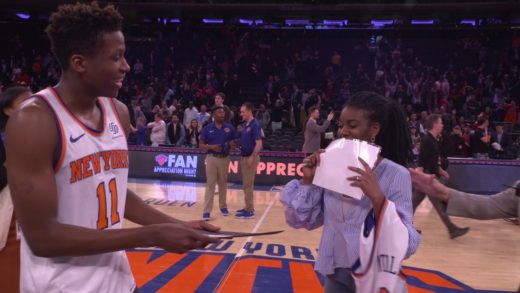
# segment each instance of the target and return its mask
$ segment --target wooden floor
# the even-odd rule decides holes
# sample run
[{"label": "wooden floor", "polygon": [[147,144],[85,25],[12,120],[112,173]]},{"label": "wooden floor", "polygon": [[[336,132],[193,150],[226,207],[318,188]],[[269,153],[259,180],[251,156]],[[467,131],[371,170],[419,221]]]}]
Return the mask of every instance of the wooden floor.
[{"label": "wooden floor", "polygon": [[[456,225],[472,227],[468,234],[455,240],[450,240],[444,227],[429,202],[425,200],[418,209],[414,218],[415,226],[422,231],[422,240],[418,252],[404,263],[411,269],[406,271],[413,276],[417,284],[432,284],[429,290],[410,290],[410,292],[437,292],[436,286],[452,283],[445,288],[464,288],[461,283],[477,290],[517,291],[520,284],[520,228],[503,220],[479,221],[460,218],[453,218]],[[292,291],[318,292],[322,290],[318,281],[313,284],[310,280],[306,290],[298,290],[298,274],[308,274],[309,268],[316,256],[322,229],[311,231],[292,229],[285,224],[282,204],[279,203],[279,191],[255,191],[255,200],[256,218],[251,220],[242,220],[233,218],[233,212],[243,207],[243,192],[235,187],[231,186],[228,190],[228,208],[232,214],[227,217],[222,216],[218,210],[218,196],[215,196],[215,204],[210,223],[220,226],[224,230],[249,232],[254,231],[258,232],[282,229],[286,232],[277,235],[236,239],[222,243],[213,250],[201,251],[206,254],[216,252],[230,254],[235,258],[251,256],[265,258],[263,265],[268,267],[285,266],[269,262],[268,258],[292,260],[311,263],[307,266],[298,267],[289,262],[293,280]],[[130,180],[129,187],[151,205],[168,214],[183,220],[201,219],[204,194],[204,185],[195,183],[136,180]],[[209,271],[200,282],[177,292],[188,291],[206,292],[205,291],[233,292],[233,282],[237,277],[229,272],[236,268],[231,265],[218,277]],[[253,278],[250,282],[244,281],[249,291],[261,292],[261,283]],[[149,277],[135,277],[142,289],[151,288]],[[255,269],[255,274],[270,276],[266,270]],[[135,276],[140,274],[137,264],[133,266]],[[125,223],[125,227],[131,227],[133,223]],[[219,268],[217,262],[210,268]],[[277,276],[272,274],[273,281]],[[132,256],[131,262],[137,258]]]}]

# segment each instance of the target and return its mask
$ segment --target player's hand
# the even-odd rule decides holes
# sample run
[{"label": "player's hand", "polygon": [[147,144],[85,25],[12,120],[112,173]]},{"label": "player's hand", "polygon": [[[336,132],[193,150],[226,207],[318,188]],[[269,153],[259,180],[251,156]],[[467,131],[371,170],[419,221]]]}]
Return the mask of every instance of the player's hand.
[{"label": "player's hand", "polygon": [[219,242],[218,238],[209,237],[183,224],[167,223],[169,224],[160,224],[154,225],[156,232],[155,246],[163,249],[169,252],[177,253],[181,254],[193,249],[202,248],[206,247],[209,244]]},{"label": "player's hand", "polygon": [[197,229],[215,232],[220,230],[221,229],[220,227],[209,224],[207,221],[199,220],[195,220],[193,221],[184,222],[186,226],[193,229]]},{"label": "player's hand", "polygon": [[326,151],[322,149],[320,149],[304,159],[303,162],[303,166],[302,170],[303,174],[303,183],[306,184],[311,184],[313,180],[317,166],[319,165],[320,159],[320,154]]},{"label": "player's hand", "polygon": [[329,121],[333,121],[332,120],[334,117],[334,112],[330,112],[327,117],[328,122]]},{"label": "player's hand", "polygon": [[222,146],[218,145],[212,145],[212,150],[216,152],[221,152],[222,150]]}]

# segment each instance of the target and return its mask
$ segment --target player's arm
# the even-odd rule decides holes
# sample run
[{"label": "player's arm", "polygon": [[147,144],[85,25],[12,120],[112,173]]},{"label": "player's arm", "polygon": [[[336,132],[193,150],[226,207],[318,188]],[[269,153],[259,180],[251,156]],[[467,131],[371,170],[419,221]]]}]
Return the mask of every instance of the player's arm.
[{"label": "player's arm", "polygon": [[[187,225],[192,228],[205,229],[215,231],[220,229],[203,221],[194,221],[186,222],[179,220],[167,215],[148,205],[136,194],[127,188],[127,196],[125,208],[125,218],[133,222],[144,226],[148,225],[166,223],[174,223]],[[126,134],[130,133],[131,128],[130,119],[127,107],[121,102],[114,100],[118,112],[121,120],[122,125]]]},{"label": "player's arm", "polygon": [[[45,105],[33,101],[31,105],[26,106],[12,116],[7,126],[6,141],[8,179],[18,221],[29,246],[35,255],[43,257],[75,256],[96,254],[137,247],[158,246],[173,252],[181,252],[198,247],[204,246],[214,240],[200,234],[184,225],[174,224],[155,225],[130,229],[98,230],[60,223],[57,219],[58,207],[57,190],[52,160],[57,145],[58,135],[54,119]],[[183,237],[177,241],[178,236]],[[169,234],[176,235],[172,238]]]}]

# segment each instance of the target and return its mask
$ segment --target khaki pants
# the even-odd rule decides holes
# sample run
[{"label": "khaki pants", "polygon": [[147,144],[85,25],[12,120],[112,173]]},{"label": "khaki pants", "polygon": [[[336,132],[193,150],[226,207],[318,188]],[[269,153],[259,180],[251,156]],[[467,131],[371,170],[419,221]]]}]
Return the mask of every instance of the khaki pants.
[{"label": "khaki pants", "polygon": [[245,196],[245,210],[250,211],[254,211],[253,197],[254,185],[254,180],[258,165],[261,157],[257,155],[254,160],[253,166],[249,166],[247,162],[248,157],[242,157],[241,163],[241,167],[243,184],[243,189]]},{"label": "khaki pants", "polygon": [[218,182],[219,201],[219,205],[220,209],[227,208],[226,200],[227,188],[227,183],[229,164],[230,160],[229,157],[219,158],[221,157],[216,157],[210,154],[206,156],[205,164],[207,183],[205,193],[204,209],[204,213],[211,213],[213,206],[213,200],[215,192],[215,186]]}]

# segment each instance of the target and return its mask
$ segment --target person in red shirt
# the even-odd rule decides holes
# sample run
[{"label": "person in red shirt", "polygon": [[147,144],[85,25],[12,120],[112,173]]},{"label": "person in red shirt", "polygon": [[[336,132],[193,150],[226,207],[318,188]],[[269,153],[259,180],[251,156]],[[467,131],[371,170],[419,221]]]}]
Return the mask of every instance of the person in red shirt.
[{"label": "person in red shirt", "polygon": [[29,85],[31,81],[31,77],[28,75],[24,69],[23,68],[20,74],[18,74],[15,78],[15,84],[25,86]]},{"label": "person in red shirt", "polygon": [[519,113],[519,109],[516,105],[515,101],[511,101],[509,104],[505,104],[506,112],[505,118],[504,121],[508,123],[515,123],[518,121]]}]

